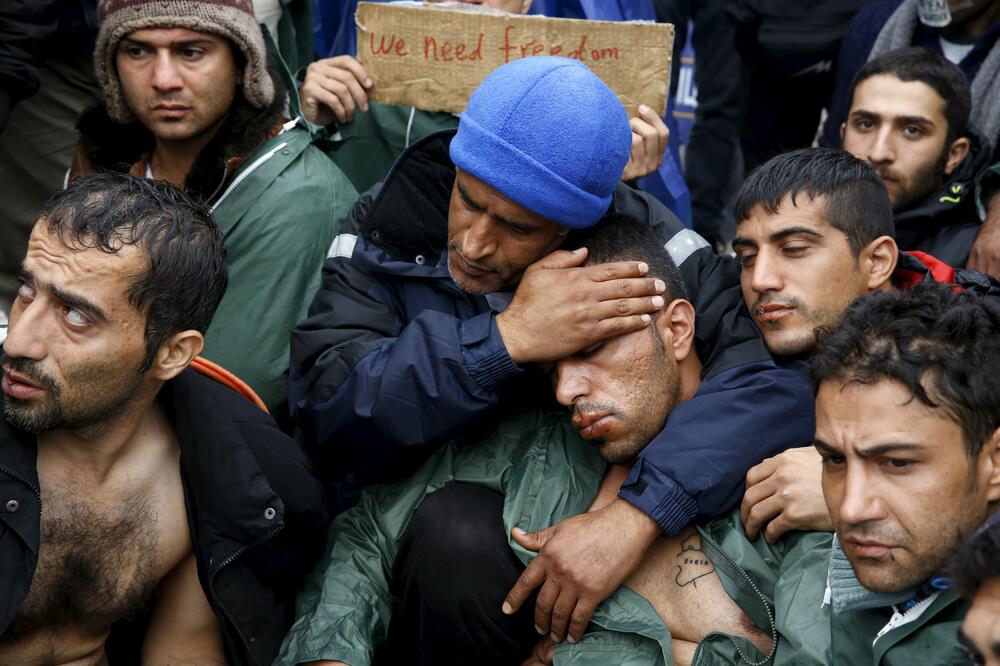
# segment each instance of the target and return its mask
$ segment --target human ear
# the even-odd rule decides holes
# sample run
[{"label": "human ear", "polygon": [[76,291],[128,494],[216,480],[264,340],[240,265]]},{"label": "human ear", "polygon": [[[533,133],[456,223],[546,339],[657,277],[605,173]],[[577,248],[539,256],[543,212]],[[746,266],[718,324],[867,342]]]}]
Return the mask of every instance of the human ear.
[{"label": "human ear", "polygon": [[839,130],[839,133],[841,141],[841,148],[843,145],[844,138],[846,131],[846,122],[842,123],[841,123]]},{"label": "human ear", "polygon": [[968,154],[970,149],[970,143],[968,139],[963,137],[955,140],[948,149],[948,159],[944,168],[944,174],[949,177]]},{"label": "human ear", "polygon": [[987,484],[987,495],[988,501],[992,503],[1000,500],[1000,429],[996,429],[984,444],[984,450],[982,454],[987,460],[988,469]]},{"label": "human ear", "polygon": [[891,278],[897,265],[899,250],[893,238],[889,236],[881,236],[873,241],[862,250],[859,263],[866,282],[866,290],[871,291],[887,290],[891,285]]},{"label": "human ear", "polygon": [[176,333],[160,345],[150,369],[150,375],[161,381],[166,381],[175,377],[187,368],[204,347],[204,338],[200,332],[193,330],[187,330]]},{"label": "human ear", "polygon": [[664,344],[670,348],[677,362],[684,360],[691,352],[693,347],[695,328],[695,313],[693,307],[686,299],[675,299],[666,306],[659,316],[657,321]]}]

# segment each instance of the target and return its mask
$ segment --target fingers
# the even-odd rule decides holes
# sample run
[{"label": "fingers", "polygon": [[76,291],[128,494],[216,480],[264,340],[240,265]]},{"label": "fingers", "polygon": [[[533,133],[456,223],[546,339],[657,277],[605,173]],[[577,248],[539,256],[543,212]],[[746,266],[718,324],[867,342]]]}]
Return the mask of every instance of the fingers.
[{"label": "fingers", "polygon": [[544,565],[541,559],[536,557],[524,570],[508,593],[502,605],[502,613],[509,615],[515,613],[520,609],[525,601],[538,586],[542,584],[546,577]]},{"label": "fingers", "polygon": [[603,310],[601,314],[602,319],[606,319],[631,315],[652,314],[663,308],[665,302],[662,296],[657,295],[652,297],[625,298],[602,302],[601,306]]},{"label": "fingers", "polygon": [[511,532],[512,536],[516,543],[529,550],[538,551],[544,545],[548,538],[549,534],[549,530],[545,529],[530,533],[518,527],[514,527]]},{"label": "fingers", "polygon": [[317,61],[309,65],[300,95],[304,111],[309,119],[315,121],[311,116],[322,117],[321,105],[333,111],[339,122],[347,122],[352,119],[356,108],[368,111],[368,99],[366,88],[371,87],[372,82],[364,68],[351,56],[341,56],[336,58]]},{"label": "fingers", "polygon": [[777,458],[769,458],[751,468],[747,473],[746,484],[748,489],[752,486],[763,481],[772,475],[775,471],[778,464]]},{"label": "fingers", "polygon": [[571,252],[564,250],[557,250],[547,255],[530,266],[528,270],[535,269],[550,269],[571,268],[581,266],[586,259],[588,253],[586,248],[579,248]]},{"label": "fingers", "polygon": [[581,598],[576,604],[571,617],[568,633],[568,642],[575,643],[582,639],[584,633],[596,608],[596,604],[585,598]]},{"label": "fingers", "polygon": [[[559,642],[565,638],[571,617],[575,611],[578,600],[578,596],[575,590],[563,588],[551,609],[549,628],[549,636],[554,641]],[[536,602],[536,616],[537,618],[539,604]],[[539,603],[541,600],[541,596],[539,596]]]},{"label": "fingers", "polygon": [[775,543],[783,535],[788,531],[793,528],[791,521],[787,520],[784,513],[782,513],[768,523],[764,533],[765,540],[769,543]]},{"label": "fingers", "polygon": [[640,105],[638,109],[639,114],[642,118],[652,130],[652,138],[655,138],[655,143],[651,143],[652,154],[657,156],[657,167],[662,162],[663,156],[669,140],[669,129],[666,125],[661,117],[652,109],[644,105]]},{"label": "fingers", "polygon": [[551,633],[551,622],[552,610],[560,596],[560,589],[557,583],[550,578],[547,578],[538,593],[535,606],[534,615],[534,624],[536,631],[540,634],[549,636],[556,640]]},{"label": "fingers", "polygon": [[748,485],[743,497],[740,507],[740,513],[741,521],[746,526],[750,516],[750,512],[753,507],[760,502],[766,499],[775,493],[775,484],[762,481],[751,485],[748,479]]},{"label": "fingers", "polygon": [[776,517],[780,515],[783,508],[782,499],[779,495],[775,494],[755,503],[749,510],[745,525],[745,529],[748,539],[752,540],[756,538],[762,528]]},{"label": "fingers", "polygon": [[598,323],[595,329],[595,339],[599,341],[618,336],[642,330],[649,325],[652,317],[648,314],[617,317],[606,319]]},{"label": "fingers", "polygon": [[624,278],[603,282],[597,297],[602,301],[615,301],[620,299],[641,298],[645,297],[662,296],[666,290],[666,285],[662,280],[655,278]]},{"label": "fingers", "polygon": [[606,282],[619,279],[628,278],[639,278],[645,276],[648,272],[648,265],[644,262],[622,261],[620,262],[610,262],[591,265],[584,268],[585,273],[588,278],[596,282]]}]

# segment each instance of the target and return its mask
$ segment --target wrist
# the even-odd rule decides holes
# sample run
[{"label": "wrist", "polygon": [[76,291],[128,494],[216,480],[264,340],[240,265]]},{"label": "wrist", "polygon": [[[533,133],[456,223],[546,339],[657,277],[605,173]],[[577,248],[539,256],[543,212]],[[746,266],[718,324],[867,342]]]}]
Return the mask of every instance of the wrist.
[{"label": "wrist", "polygon": [[495,316],[496,326],[502,342],[506,349],[508,354],[513,362],[519,366],[530,360],[526,358],[517,335],[517,329],[516,324],[512,323],[508,309]]},{"label": "wrist", "polygon": [[652,543],[663,531],[654,519],[638,508],[627,501],[619,497],[608,507],[620,513],[623,523],[630,526],[630,531],[636,539],[640,539],[648,545]]}]

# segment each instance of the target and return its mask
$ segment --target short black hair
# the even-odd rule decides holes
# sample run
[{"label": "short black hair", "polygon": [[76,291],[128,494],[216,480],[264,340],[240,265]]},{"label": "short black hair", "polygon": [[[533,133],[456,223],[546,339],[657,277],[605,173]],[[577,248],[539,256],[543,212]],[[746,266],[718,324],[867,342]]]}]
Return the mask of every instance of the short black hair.
[{"label": "short black hair", "polygon": [[947,121],[946,148],[956,139],[966,136],[972,105],[971,87],[968,79],[960,68],[940,54],[922,47],[907,47],[887,52],[867,62],[857,73],[852,83],[848,98],[848,107],[853,106],[854,94],[858,85],[867,79],[879,75],[891,75],[904,82],[921,82],[934,89],[944,103],[944,115]]},{"label": "short black hair", "polygon": [[666,302],[687,298],[687,289],[680,272],[664,245],[648,223],[641,222],[634,217],[617,213],[608,213],[593,226],[573,233],[567,242],[575,247],[587,247],[587,264],[593,264],[624,261],[643,261],[650,267],[646,277],[658,278],[664,281],[667,289],[663,295]]},{"label": "short black hair", "polygon": [[948,573],[954,585],[963,596],[970,599],[974,597],[981,584],[988,579],[1000,576],[1000,522],[995,516],[990,519],[959,549],[952,565],[948,567]]},{"label": "short black hair", "polygon": [[161,344],[178,331],[191,329],[205,333],[227,286],[226,254],[221,231],[206,208],[169,183],[114,173],[97,173],[77,178],[43,205],[39,218],[62,242],[75,247],[94,248],[113,254],[129,244],[139,247],[148,260],[147,268],[136,276],[125,294],[132,305],[147,315],[145,332],[146,356],[139,372],[148,371]]},{"label": "short black hair", "polygon": [[790,196],[793,206],[801,193],[811,200],[821,196],[827,200],[827,222],[846,235],[852,250],[856,256],[870,242],[881,236],[894,236],[894,227],[892,207],[883,181],[868,163],[842,150],[826,148],[805,148],[778,155],[754,170],[740,186],[735,196],[734,213],[737,224],[747,220],[758,206],[771,215],[776,214],[785,196]]},{"label": "short black hair", "polygon": [[872,384],[885,380],[895,381],[906,387],[916,399],[931,409],[939,409],[960,427],[966,452],[972,461],[979,455],[985,443],[1000,426],[1000,307],[989,298],[968,292],[955,292],[949,284],[921,283],[907,290],[871,294],[857,300],[847,309],[840,325],[821,342],[819,350],[811,361],[811,371],[817,386],[824,381],[863,384]]}]

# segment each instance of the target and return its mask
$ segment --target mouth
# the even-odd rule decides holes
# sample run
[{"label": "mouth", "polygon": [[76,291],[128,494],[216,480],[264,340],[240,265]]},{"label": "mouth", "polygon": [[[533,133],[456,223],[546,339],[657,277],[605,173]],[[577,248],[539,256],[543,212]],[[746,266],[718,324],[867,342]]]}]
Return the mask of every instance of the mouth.
[{"label": "mouth", "polygon": [[25,377],[6,368],[3,368],[3,377],[0,383],[0,388],[8,396],[18,399],[24,399],[29,398],[43,391],[43,389]]},{"label": "mouth", "polygon": [[480,277],[493,271],[489,270],[468,262],[460,253],[456,252],[455,255],[458,260],[459,267],[463,272],[472,277]]},{"label": "mouth", "polygon": [[852,554],[860,558],[875,559],[883,558],[889,554],[892,547],[880,542],[856,540],[851,539],[846,541],[841,545],[845,553]]},{"label": "mouth", "polygon": [[179,118],[185,115],[190,109],[190,107],[179,105],[166,104],[153,107],[153,111],[159,115],[166,118]]},{"label": "mouth", "polygon": [[577,414],[572,417],[572,423],[582,438],[587,439],[601,439],[605,438],[613,423],[614,415],[607,413],[593,413],[591,414]]},{"label": "mouth", "polygon": [[763,305],[758,305],[755,309],[755,315],[758,321],[765,322],[775,321],[793,313],[795,308],[791,305],[782,303],[770,303]]}]

